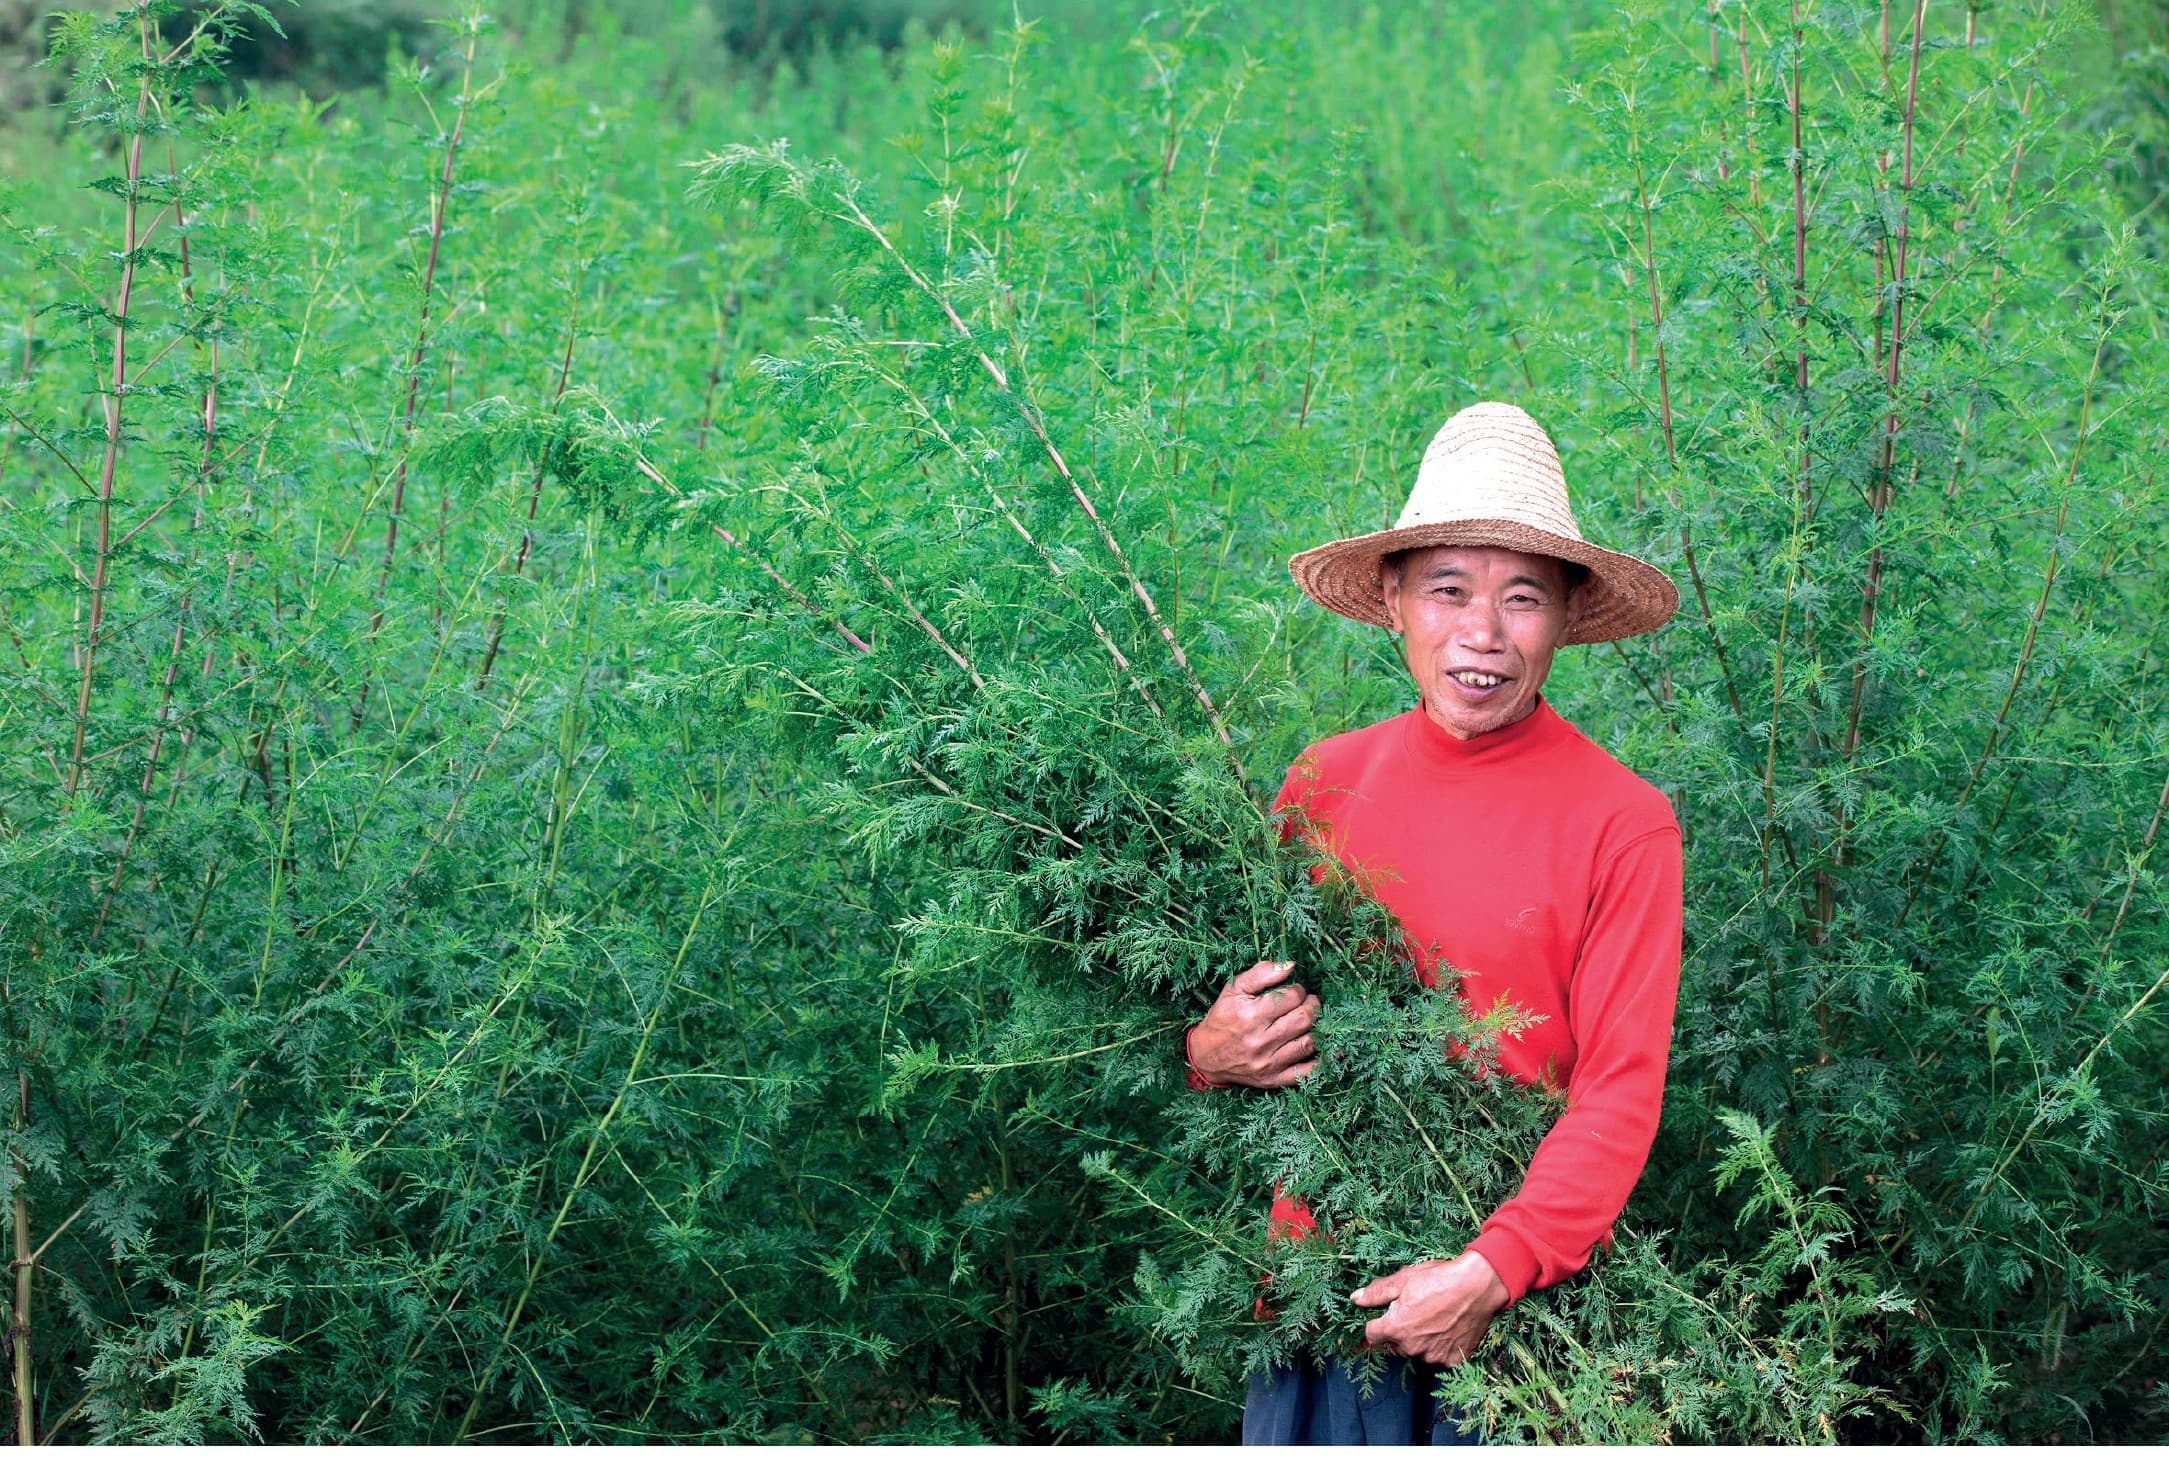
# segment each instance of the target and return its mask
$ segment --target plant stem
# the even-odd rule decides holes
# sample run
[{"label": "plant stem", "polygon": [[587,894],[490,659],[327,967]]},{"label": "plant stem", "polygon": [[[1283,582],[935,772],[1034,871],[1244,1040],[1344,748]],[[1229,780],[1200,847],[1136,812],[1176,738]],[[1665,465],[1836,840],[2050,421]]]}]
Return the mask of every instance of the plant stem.
[{"label": "plant stem", "polygon": [[[1642,268],[1646,281],[1651,317],[1651,338],[1655,348],[1660,400],[1660,417],[1669,470],[1676,476],[1679,468],[1669,384],[1668,357],[1663,337],[1664,316],[1658,266],[1654,255],[1651,206],[1639,147],[1640,131],[1638,123],[1630,125],[1629,141],[1636,182],[1636,201],[1642,229]],[[1744,707],[1731,672],[1725,646],[1717,629],[1694,548],[1691,532],[1683,511],[1679,528],[1683,553],[1690,579],[1718,665],[1730,706],[1744,727],[1746,721]],[[1678,510],[1679,506],[1676,490],[1666,487],[1667,500]]]},{"label": "plant stem", "polygon": [[[98,944],[112,901],[120,886],[132,846],[140,832],[164,740],[170,730],[173,713],[172,695],[192,604],[193,584],[183,588],[169,644],[168,663],[161,679],[158,715],[132,815],[89,937],[92,948]],[[196,500],[189,527],[191,548],[203,525],[216,439],[218,382],[220,371],[219,342],[215,331],[203,338],[209,359],[209,377],[201,403],[202,445],[195,484]],[[179,236],[183,303],[192,314],[195,298],[184,208],[177,184],[174,207],[175,233]],[[179,180],[178,170],[170,140],[168,144],[169,175]]]},{"label": "plant stem", "polygon": [[[1916,0],[1907,92],[1902,115],[1902,160],[1895,259],[1890,286],[1891,306],[1883,372],[1887,401],[1884,432],[1870,501],[1874,527],[1860,621],[1861,647],[1852,685],[1845,737],[1840,752],[1849,761],[1857,746],[1867,678],[1868,648],[1872,637],[1880,591],[1883,551],[1880,534],[1891,499],[1897,435],[1906,296],[1909,287],[1910,195],[1914,186],[1913,149],[1921,45],[1926,0]],[[1887,61],[1887,3],[1885,17]]]},{"label": "plant stem", "polygon": [[715,348],[706,380],[703,411],[696,439],[696,451],[704,451],[713,420],[714,407],[725,347],[725,329],[729,314],[736,310],[736,292],[728,292],[722,300],[713,304]]},{"label": "plant stem", "polygon": [[[455,160],[470,102],[472,68],[481,26],[471,17],[466,25],[467,39],[455,122],[448,137],[432,206],[429,248],[425,264],[415,332],[409,356],[404,412],[399,433],[400,446],[394,473],[391,502],[388,511],[385,551],[377,585],[378,598],[368,626],[372,637],[381,627],[384,616],[384,596],[396,557],[399,524],[410,459],[413,427],[417,412],[420,374],[428,344],[433,286],[440,255],[444,223],[453,182]],[[358,727],[366,702],[369,681],[365,678],[354,705],[353,724]]]},{"label": "plant stem", "polygon": [[[2090,434],[2092,405],[2113,321],[2107,301],[2111,286],[2104,280],[2097,339],[2083,391],[2075,439],[2059,494],[2057,512],[2037,602],[2030,616],[2006,690],[1987,735],[1952,809],[1961,812],[1995,753],[2029,665],[2059,573],[2063,537],[2076,473]],[[1939,830],[1926,856],[1917,863],[1922,878],[1907,893],[1894,925],[1902,925],[1944,846],[1947,832]],[[1901,887],[1916,867],[1909,862],[1900,883]]]},{"label": "plant stem", "polygon": [[[569,372],[578,335],[580,293],[587,258],[576,255],[571,302],[559,372],[550,402],[553,413],[561,403],[569,380]],[[538,455],[530,492],[530,499],[513,569],[513,579],[521,577],[532,546],[532,531],[551,454],[555,450],[554,440]],[[492,618],[486,651],[474,686],[478,692],[485,687],[498,652],[507,614],[501,600]]]},{"label": "plant stem", "polygon": [[[30,1207],[28,1193],[28,1166],[19,1150],[12,1154],[15,1185],[11,1208],[14,1282],[13,1308],[5,1342],[11,1354],[13,1395],[17,1443],[26,1447],[36,1443],[34,1434],[31,1296],[34,1261],[30,1245]],[[18,1072],[16,1130],[19,1135],[27,1132],[29,1123],[29,1082],[27,1072]]]},{"label": "plant stem", "polygon": [[[2002,1157],[1980,1188],[1957,1225],[1938,1242],[1931,1264],[1940,1264],[1970,1226],[1996,1184],[2044,1122],[2049,1120],[2051,1100],[2067,1091],[2061,1082],[2055,1090],[2044,1095],[2026,1129]],[[2066,1079],[2073,1080],[2083,1077],[2094,1059],[2110,1042],[2169,982],[2169,971],[2165,971],[2110,1027],[2094,1044]],[[1907,1237],[1901,1236],[1898,1245]]]},{"label": "plant stem", "polygon": [[[2098,988],[2099,971],[2106,963],[2118,933],[2124,922],[2139,880],[2140,869],[2151,854],[2165,812],[2169,812],[2169,777],[2165,777],[2161,793],[2135,855],[2130,862],[2128,879],[2114,919],[2104,938],[2096,959],[2096,973],[2078,1002],[2082,1006]],[[2090,917],[2094,904],[2090,903],[2086,915]]]},{"label": "plant stem", "polygon": [[142,140],[150,107],[153,77],[148,4],[138,10],[138,25],[145,68],[139,78],[135,116],[127,153],[124,226],[120,282],[112,313],[113,339],[109,387],[103,396],[106,436],[96,497],[96,551],[91,576],[87,634],[81,644],[81,669],[74,721],[73,743],[65,795],[71,802],[84,780],[84,749],[94,684],[94,670],[101,637],[111,547],[111,504],[124,421],[123,398],[127,390],[127,322],[135,278]]},{"label": "plant stem", "polygon": [[[881,379],[907,398],[913,410],[974,477],[1013,530],[1039,556],[1051,575],[1065,587],[1074,588],[1068,575],[1039,540],[1025,526],[1010,503],[994,485],[983,465],[971,459],[923,399],[902,379],[882,371]],[[1107,650],[1116,667],[1155,716],[1164,719],[1164,711],[1143,684],[1129,658],[1082,599],[1079,606],[1103,648]]]},{"label": "plant stem", "polygon": [[1010,377],[988,354],[948,298],[919,271],[876,223],[874,223],[848,193],[836,196],[845,220],[870,236],[915,287],[938,307],[954,331],[972,347],[973,356],[1001,392],[1014,396],[1019,414],[1109,552],[1133,595],[1157,631],[1213,729],[1240,782],[1248,781],[1217,706],[1198,678],[1185,651],[1133,569],[1118,540],[1052,440],[1028,392],[1012,387]]},{"label": "plant stem", "polygon": [[[509,1314],[493,1354],[476,1381],[470,1403],[451,1443],[461,1443],[471,1428],[492,1376],[501,1362],[542,1271],[549,1251],[589,1176],[597,1153],[632,1087],[669,997],[668,986],[661,988],[616,1093],[590,1134],[587,1147],[574,1177],[538,1250],[530,1257],[527,1278]],[[671,966],[670,977],[676,977],[715,893],[713,882],[704,891]]]}]

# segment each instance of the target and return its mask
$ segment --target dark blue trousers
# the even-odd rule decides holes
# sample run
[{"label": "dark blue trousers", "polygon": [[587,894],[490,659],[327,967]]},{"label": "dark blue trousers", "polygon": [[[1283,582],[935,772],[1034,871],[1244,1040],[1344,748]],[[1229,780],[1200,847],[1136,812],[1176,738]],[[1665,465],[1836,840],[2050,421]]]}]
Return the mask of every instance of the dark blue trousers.
[{"label": "dark blue trousers", "polygon": [[1357,1379],[1357,1371],[1336,1358],[1319,1368],[1306,1362],[1251,1375],[1244,1411],[1242,1443],[1246,1445],[1473,1445],[1481,1443],[1476,1436],[1459,1433],[1450,1409],[1440,1407],[1431,1392],[1438,1370],[1397,1356],[1386,1358],[1383,1370],[1366,1385]]}]

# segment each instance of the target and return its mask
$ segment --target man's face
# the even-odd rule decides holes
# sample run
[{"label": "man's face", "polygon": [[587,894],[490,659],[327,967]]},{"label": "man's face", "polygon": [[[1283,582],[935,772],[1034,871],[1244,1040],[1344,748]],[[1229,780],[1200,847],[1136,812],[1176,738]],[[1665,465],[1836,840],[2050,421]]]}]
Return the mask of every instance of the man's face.
[{"label": "man's face", "polygon": [[1490,547],[1439,546],[1414,549],[1384,570],[1383,592],[1391,630],[1403,636],[1406,661],[1431,719],[1456,738],[1465,739],[1506,726],[1531,713],[1555,652],[1581,601],[1581,589],[1568,594],[1564,564],[1556,558]]}]

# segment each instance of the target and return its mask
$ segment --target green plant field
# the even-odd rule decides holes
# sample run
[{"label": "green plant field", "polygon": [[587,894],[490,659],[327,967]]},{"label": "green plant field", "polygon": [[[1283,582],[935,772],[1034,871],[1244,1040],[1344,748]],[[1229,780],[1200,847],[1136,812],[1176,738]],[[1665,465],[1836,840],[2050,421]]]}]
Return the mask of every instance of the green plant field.
[{"label": "green plant field", "polygon": [[[1489,1440],[2142,1442],[2169,1434],[2166,819],[2169,809],[2165,60],[2159,20],[2125,6],[1539,2],[1508,7],[764,6],[517,4],[500,13],[152,1],[0,35],[0,1076],[0,1199],[9,1214],[11,1437],[47,1442],[1196,1441],[1232,1438],[1247,1367],[1340,1340],[1361,1269],[1454,1250],[1513,1182],[1547,1108],[1440,1050],[1483,1031],[1397,976],[1360,892],[1279,845],[1262,807],[1303,745],[1407,705],[1395,647],[1300,600],[1285,556],[1395,516],[1431,430],[1475,399],[1522,403],[1557,440],[1585,531],[1669,569],[1684,601],[1658,636],[1565,654],[1548,689],[1563,714],[1671,795],[1687,841],[1687,940],[1664,1126],[1616,1242],[1583,1277],[1520,1303],[1450,1393]],[[1286,955],[1324,988],[1329,1069],[1284,1095],[1183,1091],[1179,1032],[1234,970]],[[1275,1179],[1341,1216],[1345,1235],[1268,1253],[1262,1216]],[[1262,1270],[1282,1315],[1251,1316]]]}]

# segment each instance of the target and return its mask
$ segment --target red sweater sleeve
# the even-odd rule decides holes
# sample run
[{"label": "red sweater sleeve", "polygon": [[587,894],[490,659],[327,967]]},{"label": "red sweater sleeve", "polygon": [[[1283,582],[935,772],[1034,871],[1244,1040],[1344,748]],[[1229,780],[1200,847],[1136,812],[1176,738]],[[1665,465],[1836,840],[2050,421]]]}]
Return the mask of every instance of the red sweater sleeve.
[{"label": "red sweater sleeve", "polygon": [[1679,831],[1667,827],[1627,842],[1602,864],[1569,987],[1568,1024],[1577,1050],[1565,1110],[1539,1144],[1518,1192],[1490,1216],[1468,1248],[1484,1254],[1514,1299],[1577,1273],[1613,1225],[1647,1160],[1659,1117],[1679,976],[1682,923],[1682,857]]},{"label": "red sweater sleeve", "polygon": [[[1289,768],[1269,810],[1269,814],[1278,815],[1299,806],[1304,787],[1299,780],[1299,772],[1307,768],[1308,751]],[[1184,1033],[1182,1047],[1187,1086],[1193,1090],[1212,1090],[1212,1085],[1190,1063],[1190,1035],[1198,1027],[1193,1023]],[[1283,839],[1291,838],[1295,821],[1291,813],[1281,820],[1280,829]]]}]

